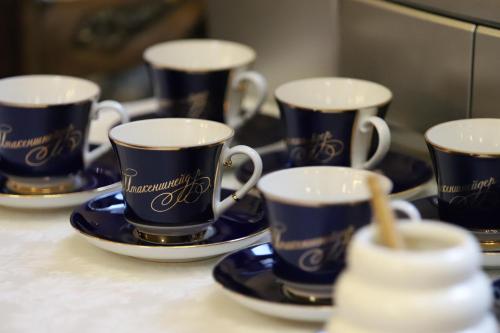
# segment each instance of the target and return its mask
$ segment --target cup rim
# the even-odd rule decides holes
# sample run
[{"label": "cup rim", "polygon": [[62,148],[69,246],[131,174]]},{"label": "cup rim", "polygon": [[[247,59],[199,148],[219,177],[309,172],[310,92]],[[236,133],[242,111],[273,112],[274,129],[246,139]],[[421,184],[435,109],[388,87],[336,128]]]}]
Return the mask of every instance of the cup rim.
[{"label": "cup rim", "polygon": [[334,197],[324,200],[302,200],[300,199],[287,197],[282,194],[277,194],[276,191],[270,191],[265,188],[265,183],[268,179],[280,174],[289,173],[297,173],[306,170],[319,170],[346,171],[354,173],[362,173],[366,175],[376,175],[382,182],[382,186],[386,193],[389,194],[393,186],[392,181],[387,177],[372,171],[347,167],[331,166],[306,166],[304,167],[299,167],[283,169],[272,172],[261,177],[257,185],[258,190],[263,193],[264,197],[278,203],[297,206],[308,207],[323,207],[348,204],[355,204],[370,201],[371,197],[368,193],[366,197],[347,200],[339,200]]},{"label": "cup rim", "polygon": [[[142,150],[165,151],[177,151],[181,150],[203,148],[223,144],[233,138],[234,134],[234,129],[222,123],[210,120],[194,118],[159,118],[155,119],[150,119],[142,120],[121,124],[110,129],[108,133],[108,136],[111,141],[117,145],[130,148]],[[179,123],[183,122],[188,123],[192,122],[197,123],[204,123],[223,128],[229,131],[229,133],[221,138],[201,144],[187,145],[161,145],[157,146],[138,144],[124,141],[113,137],[113,131],[115,131],[125,127],[140,126],[149,123],[154,123],[152,122],[160,123],[158,122],[171,123]]]},{"label": "cup rim", "polygon": [[[390,89],[378,83],[371,81],[346,77],[311,77],[302,79],[290,81],[282,84],[275,89],[274,96],[277,101],[292,108],[298,108],[307,111],[327,113],[332,113],[351,112],[369,108],[379,107],[387,104],[393,99],[393,95]],[[381,89],[387,95],[380,100],[379,102],[375,103],[362,104],[356,107],[331,108],[327,107],[312,106],[300,103],[296,103],[288,101],[284,98],[279,96],[283,91],[285,89],[289,88],[294,85],[301,85],[313,82],[315,81],[319,82],[334,81],[343,84],[354,82],[368,86],[377,89]]]},{"label": "cup rim", "polygon": [[[159,69],[167,69],[186,72],[198,73],[202,73],[228,70],[248,65],[254,62],[256,57],[256,53],[253,48],[244,44],[226,40],[216,39],[194,39],[183,39],[164,42],[150,46],[144,50],[143,55],[144,61],[154,68]],[[247,53],[245,58],[238,61],[234,61],[230,64],[210,67],[188,66],[184,66],[166,62],[165,59],[159,60],[155,58],[159,55],[155,53],[165,49],[188,45],[191,44],[204,44],[207,46],[219,44],[239,49]]]},{"label": "cup rim", "polygon": [[84,84],[89,85],[92,92],[81,98],[76,98],[72,101],[44,103],[38,103],[20,102],[5,100],[0,95],[0,106],[7,106],[21,108],[48,108],[54,106],[59,106],[80,104],[90,101],[97,100],[101,92],[100,87],[95,83],[89,80],[73,76],[50,74],[33,74],[31,75],[23,75],[7,77],[0,79],[0,90],[2,84],[8,84],[15,81],[21,81],[34,79],[39,80],[56,80],[77,81]]},{"label": "cup rim", "polygon": [[465,119],[453,120],[437,124],[427,129],[424,135],[424,138],[427,144],[440,151],[450,154],[463,155],[475,157],[490,158],[500,158],[500,148],[498,153],[491,152],[471,151],[473,150],[451,148],[432,140],[429,135],[434,131],[439,130],[440,127],[451,126],[455,124],[479,121],[497,122],[500,123],[500,119],[496,118],[467,118]]}]

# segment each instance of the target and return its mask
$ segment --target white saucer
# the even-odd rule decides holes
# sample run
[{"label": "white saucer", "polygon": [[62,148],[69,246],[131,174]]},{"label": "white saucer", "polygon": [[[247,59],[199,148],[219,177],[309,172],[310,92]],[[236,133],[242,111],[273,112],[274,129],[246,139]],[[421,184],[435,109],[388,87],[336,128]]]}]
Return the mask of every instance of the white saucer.
[{"label": "white saucer", "polygon": [[274,263],[272,246],[268,243],[264,243],[240,250],[225,257],[216,265],[213,271],[213,277],[222,289],[223,293],[238,303],[250,309],[265,315],[291,320],[310,322],[325,322],[333,315],[334,307],[329,304],[311,304],[306,301],[289,298],[283,291],[282,285],[271,270]]},{"label": "white saucer", "polygon": [[259,300],[255,298],[245,296],[241,294],[222,288],[223,292],[230,298],[242,305],[252,310],[268,316],[271,316],[283,319],[290,320],[308,322],[325,322],[333,316],[334,312],[334,308],[331,306],[322,306],[294,305],[270,302]]},{"label": "white saucer", "polygon": [[4,180],[0,185],[0,206],[13,208],[34,209],[51,209],[77,206],[87,201],[96,196],[114,192],[121,189],[120,176],[112,167],[97,167],[87,169],[82,173],[87,183],[75,192],[57,194],[29,195],[11,193],[6,189]]},{"label": "white saucer", "polygon": [[113,253],[156,262],[187,262],[203,260],[219,256],[253,244],[265,237],[265,230],[264,232],[244,238],[224,243],[219,243],[206,245],[202,244],[198,245],[168,246],[147,246],[127,245],[109,241],[102,239],[89,236],[83,233],[80,233],[88,242],[102,249]]},{"label": "white saucer", "polygon": [[482,266],[485,268],[500,268],[500,252],[483,252],[483,262]]},{"label": "white saucer", "polygon": [[[134,226],[127,222],[123,214],[124,206],[123,195],[119,192],[98,197],[81,206],[74,211],[71,217],[71,225],[88,242],[104,250],[118,254],[152,261],[165,262],[184,262],[202,260],[228,253],[248,246],[268,237],[268,222],[263,210],[262,199],[248,195],[233,206],[214,222],[210,228],[208,236],[203,240],[194,244],[168,245],[150,243],[139,238]],[[228,190],[223,190],[222,197],[233,192]]]}]

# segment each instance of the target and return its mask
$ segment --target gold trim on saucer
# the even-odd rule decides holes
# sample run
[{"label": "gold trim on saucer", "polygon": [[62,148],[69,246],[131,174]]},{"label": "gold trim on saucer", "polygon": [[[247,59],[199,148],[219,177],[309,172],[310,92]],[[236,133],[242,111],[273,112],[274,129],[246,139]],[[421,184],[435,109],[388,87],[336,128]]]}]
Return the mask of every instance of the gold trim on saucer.
[{"label": "gold trim on saucer", "polygon": [[136,233],[137,238],[150,243],[165,245],[179,245],[183,244],[188,245],[204,240],[205,236],[207,232],[207,229],[193,234],[176,236],[161,234],[154,234],[145,232],[135,228],[134,233]]},{"label": "gold trim on saucer", "polygon": [[[262,230],[258,232],[239,238],[226,241],[208,244],[190,244],[180,245],[162,246],[158,244],[144,245],[131,244],[113,241],[108,239],[98,237],[87,233],[81,230],[76,227],[71,223],[72,228],[82,235],[82,236],[92,238],[97,240],[111,243],[115,245],[119,245],[127,247],[132,247],[149,248],[147,249],[156,248],[181,249],[192,248],[209,247],[220,246],[218,245],[233,243],[241,241],[261,235],[269,231],[269,227]],[[215,257],[220,255],[214,255]]]},{"label": "gold trim on saucer", "polygon": [[64,193],[52,194],[20,194],[0,193],[0,206],[5,206],[1,202],[1,197],[5,197],[13,199],[26,199],[30,198],[45,199],[52,199],[66,197],[75,195],[90,194],[98,194],[115,188],[118,190],[121,186],[121,181],[104,186],[89,190]]},{"label": "gold trim on saucer", "polygon": [[321,305],[331,305],[333,301],[331,297],[322,297],[312,296],[314,295],[307,296],[301,295],[292,291],[291,288],[287,287],[284,283],[281,287],[282,291],[285,296],[291,300],[293,300],[308,304]]},{"label": "gold trim on saucer", "polygon": [[79,187],[73,182],[69,181],[69,182],[56,185],[50,185],[37,187],[21,183],[11,179],[8,179],[5,184],[8,189],[18,194],[26,195],[36,195],[59,194],[64,194],[74,192]]},{"label": "gold trim on saucer", "polygon": [[497,240],[492,240],[490,241],[480,241],[480,245],[482,250],[486,252],[500,252],[500,240],[496,241]]}]

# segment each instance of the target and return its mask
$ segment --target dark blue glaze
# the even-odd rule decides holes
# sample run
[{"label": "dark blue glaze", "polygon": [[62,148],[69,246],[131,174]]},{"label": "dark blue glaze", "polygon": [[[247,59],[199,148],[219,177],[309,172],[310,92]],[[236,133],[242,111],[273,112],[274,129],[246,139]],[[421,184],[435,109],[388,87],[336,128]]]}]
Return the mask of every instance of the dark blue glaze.
[{"label": "dark blue glaze", "polygon": [[282,284],[273,272],[273,267],[275,263],[274,256],[274,250],[270,244],[263,244],[247,248],[234,253],[226,257],[216,265],[213,271],[213,276],[215,280],[227,289],[240,294],[265,301],[288,304],[298,304],[315,306],[315,304],[296,298],[289,298],[283,291]]},{"label": "dark blue glaze", "polygon": [[440,151],[428,143],[428,148],[434,165],[438,188],[439,208],[441,218],[447,221],[451,221],[469,229],[496,229],[500,228],[500,193],[500,158],[471,156],[459,153]]},{"label": "dark blue glaze", "polygon": [[159,68],[149,66],[150,74],[152,78],[154,92],[160,104],[159,114],[164,117],[176,117],[199,118],[217,121],[224,122],[224,103],[230,74],[230,70],[225,70],[202,72],[191,72]]},{"label": "dark blue glaze", "polygon": [[295,283],[310,284],[332,284],[345,265],[345,253],[346,247],[355,230],[369,223],[371,216],[370,202],[364,201],[356,203],[335,204],[318,207],[309,207],[277,202],[269,199],[265,201],[270,223],[276,262],[273,267],[274,273],[283,280]]},{"label": "dark blue glaze", "polygon": [[[136,245],[161,246],[167,246],[162,244],[149,243],[138,238],[134,234],[134,227],[126,221],[124,215],[125,205],[122,192],[115,192],[94,199],[76,209],[71,216],[71,224],[80,231],[90,236],[115,242]],[[262,231],[269,227],[269,225],[262,206],[262,200],[254,196],[246,196],[230,208],[218,219],[212,225],[215,229],[215,233],[210,237],[196,244],[214,244],[233,240],[248,236]],[[230,195],[233,192],[229,190],[222,190],[222,196]]]},{"label": "dark blue glaze", "polygon": [[[445,217],[439,207],[439,200],[437,196],[430,196],[424,198],[418,199],[411,202],[419,211],[423,219],[430,220],[438,220],[449,223],[461,225],[462,221],[460,220],[456,221],[456,215],[448,214]],[[470,230],[481,243],[485,242],[485,244],[498,241],[498,229],[470,229]],[[496,217],[488,217],[486,221],[481,220],[486,217],[479,216],[473,220],[476,224],[483,225],[493,222]],[[492,250],[487,247],[482,250],[488,252]],[[400,216],[405,218],[407,216]]]},{"label": "dark blue glaze", "polygon": [[[379,164],[374,169],[381,172],[393,182],[393,188],[392,193],[399,193],[416,187],[424,184],[431,180],[433,176],[432,168],[427,162],[411,156],[391,151],[390,151]],[[277,151],[273,152],[261,154],[263,165],[263,175],[276,170],[287,168],[288,156],[287,151]],[[247,181],[251,176],[253,172],[253,165],[249,160],[239,166],[236,172],[236,178],[243,183]]]},{"label": "dark blue glaze", "polygon": [[497,319],[498,320],[500,320],[500,279],[496,279],[492,284],[494,295],[494,312]]},{"label": "dark blue glaze", "polygon": [[[440,217],[438,207],[438,200],[436,196],[428,196],[430,197],[421,198],[410,202],[417,208],[421,215],[423,219],[440,220]],[[442,220],[445,222],[449,222],[451,221]],[[402,218],[407,216],[401,215]]]},{"label": "dark blue glaze", "polygon": [[[337,166],[351,166],[351,142],[356,130],[355,127],[358,116],[359,110],[332,112],[324,112],[297,107],[295,107],[277,100],[280,110],[280,114],[285,128],[288,153],[288,166],[328,165]],[[385,115],[388,105],[386,104],[378,108],[377,115],[381,117]],[[375,140],[371,146],[376,147],[377,143]]]},{"label": "dark blue glaze", "polygon": [[92,104],[91,100],[84,102],[43,107],[16,107],[4,105],[0,105],[0,170],[5,173],[16,176],[29,177],[63,176],[74,174],[83,169],[83,149],[89,123],[89,114]]},{"label": "dark blue glaze", "polygon": [[[110,149],[109,153],[104,154],[94,162],[87,168],[80,173],[83,181],[83,185],[67,193],[88,191],[111,185],[120,181],[121,179],[119,169],[112,151]],[[7,179],[4,175],[0,174],[0,193],[9,194],[17,194],[9,190],[5,185]]]},{"label": "dark blue glaze", "polygon": [[112,141],[114,150],[117,155],[122,175],[123,190],[127,204],[125,214],[128,219],[141,224],[153,226],[182,226],[203,224],[213,220],[214,216],[212,207],[216,177],[216,173],[223,144],[205,146],[176,150],[149,150],[124,146],[117,144]]}]

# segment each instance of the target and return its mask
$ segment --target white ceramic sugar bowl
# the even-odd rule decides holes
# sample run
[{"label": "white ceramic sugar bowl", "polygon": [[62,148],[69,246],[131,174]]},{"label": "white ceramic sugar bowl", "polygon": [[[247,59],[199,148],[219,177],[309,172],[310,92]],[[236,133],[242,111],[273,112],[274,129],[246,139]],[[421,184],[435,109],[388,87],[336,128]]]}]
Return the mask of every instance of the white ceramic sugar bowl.
[{"label": "white ceramic sugar bowl", "polygon": [[490,310],[493,299],[489,278],[481,271],[481,253],[479,245],[472,235],[463,229],[445,223],[430,221],[399,223],[398,227],[410,249],[400,250],[389,249],[374,241],[374,228],[370,226],[364,227],[353,237],[348,252],[348,266],[337,282],[335,294],[336,310],[327,327],[327,333],[498,333],[498,327],[495,319]]}]

